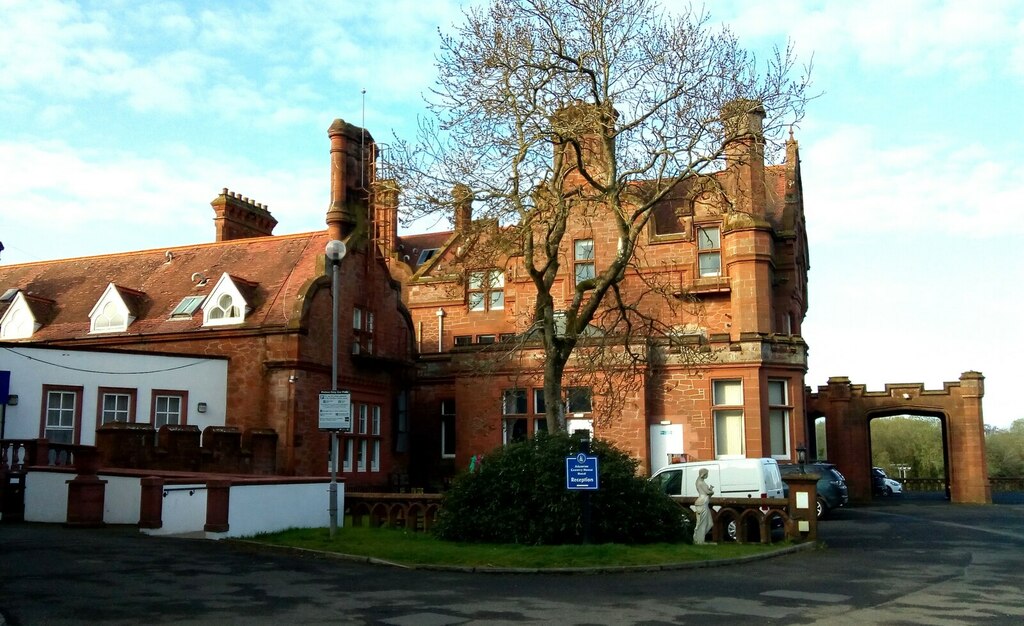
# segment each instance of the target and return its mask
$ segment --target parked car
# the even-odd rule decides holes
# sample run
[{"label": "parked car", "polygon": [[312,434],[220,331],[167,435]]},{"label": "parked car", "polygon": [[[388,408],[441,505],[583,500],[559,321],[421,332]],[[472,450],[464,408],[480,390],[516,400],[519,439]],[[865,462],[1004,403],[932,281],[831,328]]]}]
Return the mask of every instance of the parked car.
[{"label": "parked car", "polygon": [[881,468],[877,467],[872,467],[872,481],[873,493],[876,495],[889,496],[902,494],[902,485],[900,482],[888,477],[885,471]]},{"label": "parked car", "polygon": [[779,464],[779,470],[783,476],[803,473],[821,475],[816,486],[817,491],[816,512],[817,518],[821,519],[827,516],[829,512],[848,503],[848,490],[845,478],[833,464],[819,461],[801,464]]}]

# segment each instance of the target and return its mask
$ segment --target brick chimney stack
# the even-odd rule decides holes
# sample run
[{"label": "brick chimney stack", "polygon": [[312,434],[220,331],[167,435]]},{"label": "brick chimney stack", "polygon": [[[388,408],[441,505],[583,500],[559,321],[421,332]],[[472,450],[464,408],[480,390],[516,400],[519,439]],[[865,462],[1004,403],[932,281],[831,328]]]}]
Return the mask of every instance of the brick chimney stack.
[{"label": "brick chimney stack", "polygon": [[454,209],[454,227],[455,231],[461,233],[466,232],[472,221],[472,208],[473,196],[469,187],[461,183],[455,185],[452,190],[452,194]]},{"label": "brick chimney stack", "polygon": [[584,168],[593,180],[602,181],[609,171],[608,164],[613,155],[608,153],[606,141],[615,131],[614,125],[617,114],[610,105],[602,107],[584,102],[577,102],[561,108],[551,116],[552,130],[556,134],[555,155],[556,166],[564,170],[575,170],[568,173],[568,178],[576,184],[582,184],[582,176],[579,172],[579,163],[582,162]]},{"label": "brick chimney stack", "polygon": [[366,211],[368,191],[373,178],[372,163],[368,162],[365,155],[373,154],[373,140],[369,133],[340,119],[335,119],[328,130],[330,144],[331,166],[330,186],[331,192],[330,203],[326,218],[329,233],[332,239],[343,239],[353,231],[357,223],[357,211]]},{"label": "brick chimney stack", "polygon": [[210,203],[215,212],[216,242],[247,238],[270,236],[278,221],[272,216],[265,205],[224,188],[219,196]]}]

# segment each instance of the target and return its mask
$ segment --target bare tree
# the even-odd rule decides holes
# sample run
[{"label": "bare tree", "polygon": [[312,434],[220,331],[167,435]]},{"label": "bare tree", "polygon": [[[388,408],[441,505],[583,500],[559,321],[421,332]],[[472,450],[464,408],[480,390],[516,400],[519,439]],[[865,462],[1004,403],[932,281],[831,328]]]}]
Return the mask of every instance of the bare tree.
[{"label": "bare tree", "polygon": [[[745,131],[729,120],[755,112],[766,116],[763,128],[769,154],[777,148],[784,126],[802,119],[810,70],[807,65],[799,77],[791,47],[775,51],[764,64],[743,49],[728,28],[713,28],[706,13],[690,11],[668,15],[650,0],[494,0],[486,7],[469,9],[451,35],[442,35],[438,80],[427,101],[433,118],[421,121],[416,143],[400,145],[398,173],[403,189],[403,220],[413,220],[447,211],[470,196],[475,204],[477,231],[465,233],[464,253],[499,259],[519,256],[537,294],[529,327],[543,347],[544,397],[549,425],[565,429],[561,384],[571,357],[601,360],[593,346],[607,346],[608,338],[658,333],[659,321],[637,305],[644,291],[662,293],[679,287],[650,283],[625,295],[620,287],[636,261],[637,243],[657,206],[672,194],[715,180],[708,174],[720,170],[729,140]],[[562,303],[552,291],[557,278],[565,275],[566,234],[577,219],[613,222],[619,241],[613,258],[577,280],[571,299]],[[617,354],[635,362],[631,341],[619,342]]]}]

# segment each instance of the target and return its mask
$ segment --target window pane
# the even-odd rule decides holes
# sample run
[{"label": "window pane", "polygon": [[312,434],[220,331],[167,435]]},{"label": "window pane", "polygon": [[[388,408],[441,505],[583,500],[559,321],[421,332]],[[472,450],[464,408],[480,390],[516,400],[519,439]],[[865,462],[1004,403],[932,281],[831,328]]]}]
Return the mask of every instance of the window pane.
[{"label": "window pane", "polygon": [[480,292],[473,293],[470,293],[468,298],[469,308],[472,311],[481,311],[485,310],[485,305],[484,294]]},{"label": "window pane", "polygon": [[579,263],[575,265],[575,275],[577,283],[587,280],[593,279],[596,275],[594,263]]},{"label": "window pane", "polygon": [[572,387],[567,390],[567,407],[569,413],[586,412],[590,412],[592,408],[591,388],[587,387]]},{"label": "window pane", "polygon": [[370,470],[374,472],[379,471],[380,467],[380,441],[378,440],[372,441]]},{"label": "window pane", "polygon": [[545,406],[544,395],[543,389],[534,389],[534,413],[542,414],[546,412]]},{"label": "window pane", "polygon": [[770,380],[768,383],[769,404],[773,406],[784,406],[788,404],[786,391],[787,381],[781,380]]},{"label": "window pane", "polygon": [[574,259],[577,260],[590,260],[594,259],[594,247],[592,239],[575,240]]},{"label": "window pane", "polygon": [[489,294],[489,308],[492,310],[499,310],[503,309],[504,301],[504,291],[491,291]]},{"label": "window pane", "polygon": [[523,441],[527,438],[527,420],[524,418],[517,418],[515,419],[507,419],[503,420],[503,443],[506,444]]},{"label": "window pane", "polygon": [[546,418],[538,418],[534,420],[534,433],[544,432],[548,431]]},{"label": "window pane", "polygon": [[362,329],[362,311],[356,307],[353,311],[353,329]]},{"label": "window pane", "polygon": [[716,440],[716,455],[721,456],[727,455],[734,456],[740,456],[744,455],[743,426],[743,410],[718,410],[714,412]]},{"label": "window pane", "polygon": [[469,275],[469,289],[482,289],[484,281],[484,272],[471,272]]},{"label": "window pane", "polygon": [[441,440],[442,447],[441,452],[442,456],[449,457],[455,455],[455,447],[456,443],[455,430],[455,415],[442,415],[441,422]]},{"label": "window pane", "polygon": [[358,405],[358,434],[367,434],[367,405]]},{"label": "window pane", "polygon": [[698,227],[697,231],[698,249],[703,250],[720,249],[720,232],[718,227]]},{"label": "window pane", "polygon": [[770,409],[769,414],[770,430],[771,456],[779,456],[788,457],[788,421],[789,411],[781,409]]},{"label": "window pane", "polygon": [[525,414],[527,411],[527,403],[526,390],[522,389],[512,389],[503,391],[503,414]]},{"label": "window pane", "polygon": [[713,382],[713,401],[714,405],[737,406],[743,404],[742,384],[741,381],[725,381],[719,380]]},{"label": "window pane", "polygon": [[380,406],[372,406],[371,435],[381,435],[381,410]]},{"label": "window pane", "polygon": [[701,253],[699,256],[699,272],[701,277],[717,276],[721,276],[721,257],[719,252],[712,253]]},{"label": "window pane", "polygon": [[488,273],[488,282],[490,288],[503,288],[505,280],[504,272],[500,270],[494,270]]}]

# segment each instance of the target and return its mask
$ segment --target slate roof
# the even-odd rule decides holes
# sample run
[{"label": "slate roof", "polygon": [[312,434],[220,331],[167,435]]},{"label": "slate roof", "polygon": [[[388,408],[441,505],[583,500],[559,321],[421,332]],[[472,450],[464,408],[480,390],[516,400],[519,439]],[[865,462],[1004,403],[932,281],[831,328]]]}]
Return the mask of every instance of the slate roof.
[{"label": "slate roof", "polygon": [[[285,327],[294,314],[302,286],[317,275],[317,257],[323,255],[328,236],[324,230],[310,233],[240,239],[204,244],[13,265],[0,265],[0,293],[13,287],[22,290],[32,303],[45,304],[44,324],[29,341],[63,340],[82,337],[152,335],[169,333],[218,331],[225,327],[202,328],[202,310],[198,310],[189,318],[170,318],[171,311],[188,295],[209,295],[222,274],[226,272],[233,278],[252,308],[244,322],[229,328],[256,328]],[[109,283],[114,283],[137,318],[124,333],[89,334],[89,314]],[[10,303],[0,303],[1,316]],[[201,277],[208,279],[200,286]]]}]

